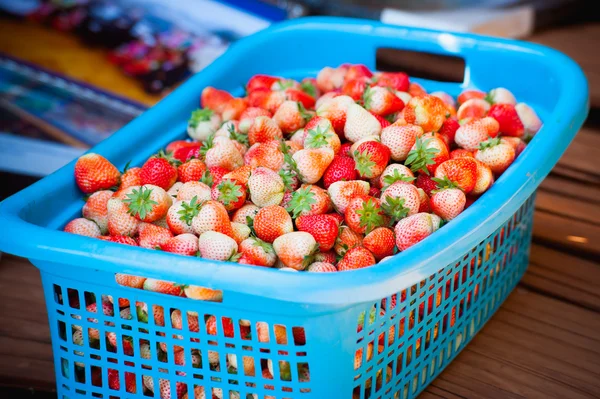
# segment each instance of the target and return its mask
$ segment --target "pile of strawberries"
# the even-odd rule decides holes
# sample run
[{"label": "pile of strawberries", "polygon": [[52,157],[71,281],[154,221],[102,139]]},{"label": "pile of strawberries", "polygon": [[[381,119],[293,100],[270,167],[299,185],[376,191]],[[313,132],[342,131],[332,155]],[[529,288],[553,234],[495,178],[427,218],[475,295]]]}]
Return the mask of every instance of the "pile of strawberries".
[{"label": "pile of strawberries", "polygon": [[[508,89],[498,88],[485,92],[468,88],[455,99],[446,92],[429,93],[402,72],[372,72],[362,64],[322,68],[317,77],[300,80],[256,74],[247,83],[245,96],[237,98],[222,90],[207,86],[200,95],[201,108],[191,113],[187,130],[190,139],[173,141],[140,166],[120,171],[106,159],[92,152],[81,157],[75,165],[75,180],[82,191],[88,195],[80,217],[67,224],[63,230],[109,241],[190,256],[293,271],[326,272],[346,271],[371,266],[411,247],[453,219],[488,190],[497,178],[508,168],[543,124],[534,110],[526,104],[518,102]],[[151,279],[140,278],[125,285],[201,299],[217,296],[214,291]]]}]

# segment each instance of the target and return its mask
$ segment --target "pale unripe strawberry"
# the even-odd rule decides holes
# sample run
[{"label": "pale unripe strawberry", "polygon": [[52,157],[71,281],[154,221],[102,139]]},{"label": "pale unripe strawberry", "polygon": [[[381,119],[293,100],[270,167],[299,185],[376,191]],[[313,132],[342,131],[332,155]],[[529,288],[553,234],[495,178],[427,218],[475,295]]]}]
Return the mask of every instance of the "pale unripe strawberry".
[{"label": "pale unripe strawberry", "polygon": [[344,80],[346,69],[345,68],[341,68],[323,67],[319,72],[316,78],[316,82],[319,89],[323,92],[328,92],[342,87]]},{"label": "pale unripe strawberry", "polygon": [[421,201],[419,193],[416,186],[402,182],[395,182],[384,190],[381,195],[381,205],[387,215],[396,221],[408,216],[418,213]]},{"label": "pale unripe strawberry", "polygon": [[193,229],[191,225],[191,221],[200,208],[200,203],[195,201],[190,206],[190,201],[176,201],[168,210],[166,218],[169,229],[175,234],[194,233]]},{"label": "pale unripe strawberry", "polygon": [[491,107],[490,103],[483,99],[477,98],[471,98],[462,104],[459,108],[456,116],[459,121],[468,117],[475,118],[483,118],[487,113]]},{"label": "pale unripe strawberry", "polygon": [[285,189],[285,186],[281,177],[278,173],[270,169],[263,167],[259,167],[253,170],[248,180],[248,186],[251,200],[256,206],[261,207],[278,204],[282,201]]},{"label": "pale unripe strawberry", "polygon": [[318,244],[312,235],[306,232],[291,232],[278,237],[273,243],[273,247],[278,257],[285,266],[298,270],[304,270],[312,261],[311,257],[315,254],[318,248]]},{"label": "pale unripe strawberry", "polygon": [[100,229],[98,225],[94,221],[84,218],[78,218],[71,221],[64,227],[64,231],[69,233],[91,237],[100,237],[102,234]]},{"label": "pale unripe strawberry", "polygon": [[526,136],[534,136],[538,132],[542,125],[542,122],[535,111],[528,105],[524,103],[519,103],[515,105],[515,109],[524,127]]},{"label": "pale unripe strawberry", "polygon": [[514,95],[508,89],[501,87],[493,89],[488,94],[487,98],[493,105],[498,103],[503,104],[508,104],[515,105],[517,102]]},{"label": "pale unripe strawberry", "polygon": [[184,183],[182,182],[177,182],[173,184],[169,190],[167,190],[167,194],[169,194],[172,198],[176,199],[180,190]]},{"label": "pale unripe strawberry", "polygon": [[395,93],[398,98],[400,98],[406,105],[412,98],[412,96],[410,94],[410,93],[402,91],[396,91]]},{"label": "pale unripe strawberry", "polygon": [[237,223],[248,224],[248,218],[253,219],[258,212],[260,208],[252,203],[247,202],[247,203],[237,210],[232,216],[231,221]]},{"label": "pale unripe strawberry", "polygon": [[190,137],[201,142],[206,141],[219,127],[221,123],[221,117],[213,111],[208,109],[201,110],[197,110],[193,112],[189,121],[188,120],[187,132]]},{"label": "pale unripe strawberry", "polygon": [[227,210],[222,204],[216,201],[210,200],[203,203],[196,216],[192,217],[192,227],[196,235],[201,235],[205,232],[210,231],[214,231],[222,233],[230,237],[234,236]]},{"label": "pale unripe strawberry", "polygon": [[443,219],[447,221],[454,219],[463,211],[466,201],[466,197],[463,191],[457,188],[450,188],[437,191],[432,195],[430,202],[432,211]]},{"label": "pale unripe strawberry", "polygon": [[490,137],[488,130],[485,125],[481,120],[474,120],[467,123],[458,128],[456,132],[455,139],[456,144],[461,147],[468,150],[473,151],[480,147],[478,146]]},{"label": "pale unripe strawberry", "polygon": [[357,195],[367,195],[369,192],[370,186],[369,182],[358,180],[351,181],[338,181],[331,184],[327,190],[335,209],[340,213],[344,214],[351,198]]},{"label": "pale unripe strawberry", "polygon": [[109,190],[101,190],[90,195],[82,209],[82,216],[87,219],[93,220],[98,226],[102,234],[106,234],[107,230],[108,218],[107,204],[109,199],[113,196],[113,192]]},{"label": "pale unripe strawberry", "polygon": [[436,91],[429,94],[431,95],[440,98],[444,103],[452,107],[456,107],[456,102],[454,98],[449,94],[445,92],[441,91]]},{"label": "pale unripe strawberry", "polygon": [[148,223],[142,222],[139,227],[139,237],[138,239],[140,247],[151,249],[156,249],[173,237],[173,235],[169,229],[158,226]]},{"label": "pale unripe strawberry", "polygon": [[333,149],[336,154],[339,152],[341,145],[340,139],[329,120],[322,117],[316,116],[311,119],[304,128],[304,139],[300,144],[300,149],[305,148],[317,148],[328,147]]},{"label": "pale unripe strawberry", "polygon": [[313,184],[319,181],[334,158],[334,150],[328,147],[321,148],[313,148],[303,149],[295,153],[292,157],[295,162],[300,175],[300,180],[304,183]]},{"label": "pale unripe strawberry", "polygon": [[166,252],[174,253],[187,256],[194,256],[198,251],[198,238],[193,234],[188,233],[184,233],[176,236],[170,239],[161,245],[161,249]]},{"label": "pale unripe strawberry", "polygon": [[194,285],[189,285],[184,288],[185,294],[188,298],[207,301],[220,302],[222,301],[222,291]]},{"label": "pale unripe strawberry", "polygon": [[347,140],[354,142],[368,136],[379,136],[381,131],[381,125],[377,119],[368,111],[356,103],[352,103],[348,107],[346,115],[346,122],[344,128],[344,134]]},{"label": "pale unripe strawberry", "polygon": [[288,134],[302,128],[306,123],[306,118],[311,116],[307,112],[296,101],[286,100],[279,107],[273,116],[273,119],[283,133]]},{"label": "pale unripe strawberry", "polygon": [[307,271],[310,272],[336,272],[338,271],[334,265],[330,263],[326,262],[314,262],[308,267]]},{"label": "pale unripe strawberry", "polygon": [[[395,227],[396,243],[399,250],[403,251],[423,240],[434,232],[439,226],[439,217],[432,218],[432,215],[428,213],[418,213],[400,220]],[[433,226],[437,221],[437,227]]]},{"label": "pale unripe strawberry", "polygon": [[415,143],[416,137],[421,136],[424,132],[420,126],[414,125],[396,125],[394,124],[385,128],[381,132],[381,143],[387,146],[390,150],[392,159],[396,161],[404,161]]},{"label": "pale unripe strawberry", "polygon": [[275,120],[269,117],[265,116],[257,116],[254,121],[248,132],[248,141],[251,146],[257,143],[261,143],[268,142],[272,140],[278,140],[283,138],[283,134],[281,128],[277,124]]},{"label": "pale unripe strawberry", "polygon": [[483,193],[489,189],[493,183],[494,179],[493,174],[491,170],[487,165],[480,161],[476,160],[477,165],[476,176],[476,182],[471,194],[475,195],[479,195]]},{"label": "pale unripe strawberry", "polygon": [[415,178],[413,172],[409,168],[404,165],[400,164],[393,163],[388,165],[379,178],[378,177],[380,187],[384,188],[399,181],[402,181],[413,185]]},{"label": "pale unripe strawberry", "polygon": [[244,159],[234,142],[235,141],[222,137],[216,137],[213,142],[213,146],[206,152],[205,161],[207,168],[216,167],[222,167],[229,170],[234,170],[244,165]]},{"label": "pale unripe strawberry", "polygon": [[487,165],[496,176],[500,175],[511,165],[515,158],[515,150],[511,145],[499,138],[491,139],[481,143],[481,145],[474,155],[476,160],[480,161]]},{"label": "pale unripe strawberry", "polygon": [[250,236],[251,232],[251,231],[247,224],[232,222],[231,224],[233,231],[233,237],[235,241],[239,244]]},{"label": "pale unripe strawberry", "polygon": [[183,184],[178,191],[177,196],[177,201],[189,201],[195,197],[196,197],[198,202],[206,201],[211,199],[211,188],[204,183],[200,182],[192,181]]},{"label": "pale unripe strawberry", "polygon": [[356,103],[350,96],[344,95],[338,95],[331,99],[323,102],[316,108],[316,115],[322,117],[327,118],[331,123],[334,129],[339,136],[343,138],[344,131],[347,118],[347,111],[349,106]]},{"label": "pale unripe strawberry", "polygon": [[250,264],[261,266],[270,267],[276,263],[277,257],[272,245],[264,241],[254,237],[250,237],[239,243],[239,250]]},{"label": "pale unripe strawberry", "polygon": [[198,247],[202,258],[223,261],[231,260],[232,256],[237,253],[238,245],[234,239],[224,234],[213,231],[208,231],[200,235]]},{"label": "pale unripe strawberry", "polygon": [[129,210],[127,204],[117,198],[110,198],[107,204],[108,216],[108,231],[110,235],[134,236],[138,231],[140,221],[128,213]]}]

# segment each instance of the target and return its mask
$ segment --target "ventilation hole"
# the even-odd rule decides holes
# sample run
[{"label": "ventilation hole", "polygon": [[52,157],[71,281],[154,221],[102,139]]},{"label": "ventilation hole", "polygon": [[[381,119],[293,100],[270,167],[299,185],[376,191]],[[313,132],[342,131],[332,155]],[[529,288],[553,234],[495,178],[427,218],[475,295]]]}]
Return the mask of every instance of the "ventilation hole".
[{"label": "ventilation hole", "polygon": [[61,287],[55,284],[53,284],[54,299],[57,304],[63,305],[63,299]]},{"label": "ventilation hole", "polygon": [[70,379],[69,368],[69,362],[67,359],[63,358],[61,358],[61,373],[64,378]]},{"label": "ventilation hole", "polygon": [[223,333],[225,337],[232,338],[234,337],[234,327],[233,322],[231,318],[223,317],[222,319],[221,317],[222,329]]},{"label": "ventilation hole", "polygon": [[58,325],[58,332],[59,336],[62,340],[66,342],[67,341],[66,334],[66,325],[64,321],[59,320],[57,321]]},{"label": "ventilation hole", "polygon": [[79,294],[77,290],[70,288],[66,291],[68,292],[69,305],[71,308],[80,309],[80,305]]},{"label": "ventilation hole", "polygon": [[258,341],[262,343],[266,343],[270,342],[270,340],[269,327],[267,323],[263,322],[257,322],[256,325],[256,329]]},{"label": "ventilation hole", "polygon": [[286,327],[282,325],[274,325],[275,339],[276,343],[282,345],[287,345],[288,342],[287,335]]}]

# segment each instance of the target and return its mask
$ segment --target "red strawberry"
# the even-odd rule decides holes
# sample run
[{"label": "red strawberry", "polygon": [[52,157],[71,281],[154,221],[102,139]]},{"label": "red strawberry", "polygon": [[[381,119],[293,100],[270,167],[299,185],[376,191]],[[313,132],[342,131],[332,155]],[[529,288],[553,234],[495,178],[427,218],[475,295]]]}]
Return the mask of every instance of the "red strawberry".
[{"label": "red strawberry", "polygon": [[511,165],[515,158],[515,150],[511,145],[499,138],[493,138],[481,143],[479,149],[475,151],[475,159],[480,161],[487,165],[496,176],[501,174]]},{"label": "red strawberry", "polygon": [[142,185],[141,180],[141,167],[133,167],[135,168],[130,168],[125,171],[121,176],[121,182],[119,188],[121,190],[133,186],[138,186]]},{"label": "red strawberry", "polygon": [[431,211],[430,200],[429,196],[427,195],[423,189],[419,188],[417,188],[417,190],[419,194],[420,204],[418,212],[425,212],[429,213]]},{"label": "red strawberry", "polygon": [[449,159],[448,150],[443,140],[436,136],[430,136],[425,135],[417,138],[405,162],[405,165],[410,167],[413,172],[421,172],[431,174],[433,174],[438,166],[445,161]]},{"label": "red strawberry", "polygon": [[184,140],[175,140],[168,144],[165,148],[165,152],[168,153],[175,153],[178,149],[192,147],[197,145],[197,143],[192,141]]},{"label": "red strawberry", "polygon": [[198,245],[199,252],[202,258],[207,259],[225,261],[237,261],[238,255],[238,243],[232,238],[224,234],[214,231],[206,231],[200,235]]},{"label": "red strawberry", "polygon": [[245,261],[243,263],[240,258],[240,263],[251,264],[260,266],[271,267],[276,263],[276,255],[272,245],[256,237],[250,237],[241,242],[239,249]]},{"label": "red strawberry", "polygon": [[335,266],[331,263],[325,262],[315,262],[310,265],[309,266],[307,270],[309,272],[336,272],[338,271]]},{"label": "red strawberry", "polygon": [[218,166],[211,166],[213,167],[208,167],[208,169],[205,173],[201,181],[202,182],[207,185],[210,186],[220,183],[224,176],[232,171],[225,168]]},{"label": "red strawberry", "polygon": [[248,97],[249,105],[262,108],[268,111],[273,114],[279,107],[287,98],[285,92],[281,91],[266,90],[256,90],[250,93]]},{"label": "red strawberry", "polygon": [[306,109],[312,109],[315,105],[315,98],[308,94],[304,91],[299,89],[291,88],[287,88],[285,91],[285,96],[286,100],[296,102],[301,104]]},{"label": "red strawberry", "polygon": [[261,207],[280,204],[285,190],[285,186],[281,177],[277,172],[263,167],[259,167],[253,170],[248,180],[248,188],[251,200],[257,206]]},{"label": "red strawberry", "polygon": [[370,113],[376,118],[379,123],[381,127],[381,129],[383,129],[391,125],[391,123],[386,119],[382,116],[379,115],[373,111],[369,110],[369,114]]},{"label": "red strawberry", "polygon": [[143,290],[154,292],[177,296],[184,296],[182,286],[176,283],[169,281],[159,280],[152,278],[147,278],[143,285]]},{"label": "red strawberry", "polygon": [[75,164],[74,172],[76,184],[85,193],[92,193],[96,191],[108,189],[119,185],[120,172],[114,165],[101,155],[93,153],[88,153],[78,158]]},{"label": "red strawberry", "polygon": [[412,97],[420,98],[418,97],[424,97],[428,95],[425,89],[419,84],[415,82],[410,82],[408,92]]},{"label": "red strawberry", "polygon": [[365,178],[372,178],[380,176],[386,168],[390,158],[390,151],[388,147],[381,143],[376,141],[366,141],[357,146],[353,154],[354,159],[356,163],[356,169],[360,177]]},{"label": "red strawberry", "polygon": [[[110,389],[117,390],[121,390],[120,386],[119,373],[117,370],[108,368],[108,384]],[[136,375],[130,372],[125,372],[125,387],[126,392],[131,393],[136,393]]]},{"label": "red strawberry", "polygon": [[246,91],[249,93],[257,89],[265,88],[270,90],[274,83],[279,82],[282,78],[273,76],[261,74],[258,74],[251,77],[248,81],[246,85]]},{"label": "red strawberry", "polygon": [[110,235],[129,236],[133,236],[137,234],[140,222],[139,220],[129,214],[129,209],[128,205],[118,198],[112,198],[107,202],[108,220],[107,228]]},{"label": "red strawberry", "polygon": [[198,238],[193,234],[187,233],[183,233],[169,239],[161,245],[161,250],[168,252],[186,256],[195,256],[198,251]]},{"label": "red strawberry", "polygon": [[408,92],[409,88],[409,76],[402,72],[382,72],[375,75],[375,86],[387,87],[397,91]]},{"label": "red strawberry", "polygon": [[438,166],[435,172],[435,177],[434,181],[438,182],[446,177],[453,182],[465,193],[470,193],[473,189],[475,185],[477,177],[477,164],[473,158],[465,157],[464,158],[460,158],[448,160]]},{"label": "red strawberry", "polygon": [[109,199],[113,196],[113,192],[109,190],[101,190],[103,191],[98,191],[90,195],[86,201],[82,209],[82,216],[95,222],[98,226],[102,234],[106,234],[107,230],[108,216],[107,204]]},{"label": "red strawberry", "polygon": [[237,181],[228,179],[224,179],[217,185],[213,186],[211,194],[213,200],[218,201],[224,205],[228,212],[239,208],[245,203],[247,194],[245,186]]},{"label": "red strawberry", "polygon": [[192,218],[192,228],[197,235],[200,235],[207,231],[214,231],[219,232],[233,238],[233,232],[227,211],[223,204],[216,201],[210,200],[203,203],[197,215]]},{"label": "red strawberry", "polygon": [[344,180],[346,181],[355,180],[357,177],[356,164],[353,158],[337,155],[339,156],[335,156],[331,163],[328,167],[323,176],[323,183],[325,188],[328,189],[331,184],[335,182]]},{"label": "red strawberry", "polygon": [[403,182],[396,182],[386,188],[381,195],[381,205],[386,215],[392,218],[394,222],[406,217],[417,213],[420,206],[420,197],[417,189],[414,185]]},{"label": "red strawberry", "polygon": [[280,149],[280,142],[276,140],[274,140],[264,143],[258,143],[249,148],[244,157],[245,163],[253,168],[257,168],[262,167],[270,169],[277,172],[283,167],[284,161],[284,155]]},{"label": "red strawberry", "polygon": [[363,246],[373,254],[378,261],[385,257],[393,255],[393,251],[395,246],[395,240],[394,233],[391,229],[384,227],[378,227],[365,236],[363,240]]},{"label": "red strawberry", "polygon": [[485,117],[490,109],[490,103],[482,99],[474,98],[468,100],[461,104],[457,112],[457,119],[462,120],[467,118],[471,118],[478,119]]},{"label": "red strawberry", "polygon": [[[346,121],[344,128],[344,134],[346,139],[352,142],[357,142],[362,139],[371,136],[379,136],[382,129],[381,123],[379,121],[376,117],[364,108],[357,104],[353,103],[347,106]],[[318,111],[317,115],[321,115]]]},{"label": "red strawberry", "polygon": [[472,152],[468,150],[460,148],[459,148],[450,152],[449,156],[451,160],[452,159],[461,158],[466,157],[473,158],[474,156]]},{"label": "red strawberry", "polygon": [[98,225],[93,221],[88,219],[82,218],[77,218],[72,220],[64,227],[64,231],[69,233],[96,238],[101,236],[102,233]]},{"label": "red strawberry", "polygon": [[387,223],[387,216],[382,208],[380,200],[376,198],[363,195],[359,195],[351,198],[345,211],[345,222],[352,230],[360,234],[370,233],[374,229]]},{"label": "red strawberry", "polygon": [[158,226],[148,223],[141,223],[139,229],[139,246],[145,248],[151,249],[155,249],[165,243],[170,239],[174,237],[173,236],[169,229]]},{"label": "red strawberry", "polygon": [[238,120],[243,112],[247,107],[248,105],[246,100],[242,98],[234,98],[229,100],[225,106],[222,110],[222,120],[225,121]]},{"label": "red strawberry", "polygon": [[359,180],[352,180],[350,181],[338,181],[331,184],[328,189],[328,192],[335,209],[340,213],[344,214],[351,198],[357,195],[367,195],[371,185],[367,182]]},{"label": "red strawberry", "polygon": [[346,80],[344,84],[341,89],[342,93],[350,97],[354,100],[357,101],[361,99],[367,87],[368,80],[364,78],[358,78],[356,79]]},{"label": "red strawberry", "polygon": [[300,180],[304,183],[314,184],[320,180],[327,168],[331,163],[334,157],[334,150],[328,147],[323,147],[321,148],[310,148],[301,150],[293,154],[292,158],[296,165]]},{"label": "red strawberry", "polygon": [[381,143],[389,148],[391,153],[391,158],[396,161],[405,161],[410,151],[415,143],[417,137],[423,136],[423,130],[420,126],[412,125],[400,125],[394,124],[381,130]]},{"label": "red strawberry", "polygon": [[475,160],[477,167],[477,173],[475,186],[471,192],[472,195],[480,195],[484,193],[493,184],[494,180],[493,174],[491,169],[485,164],[481,161]]},{"label": "red strawberry", "polygon": [[201,94],[200,106],[203,108],[207,108],[212,110],[218,113],[222,113],[226,105],[233,97],[232,95],[225,91],[213,88],[214,87],[206,87]]},{"label": "red strawberry", "polygon": [[449,143],[454,143],[455,137],[456,132],[460,126],[457,118],[452,117],[445,120],[440,129],[438,133],[448,138]]},{"label": "red strawberry", "polygon": [[371,252],[363,247],[359,246],[349,250],[345,253],[343,257],[340,261],[337,266],[339,271],[343,271],[352,270],[358,269],[370,266],[376,264],[375,258]]},{"label": "red strawberry", "polygon": [[432,179],[429,175],[422,173],[420,174],[419,174],[415,183],[416,187],[420,188],[421,189],[429,196],[431,196],[431,192],[436,189],[437,189],[437,183],[434,181]]},{"label": "red strawberry", "polygon": [[153,156],[147,160],[141,168],[140,177],[143,185],[150,184],[163,188],[164,190],[168,190],[173,185],[177,179],[177,172],[176,165],[178,161],[161,151],[157,155]]},{"label": "red strawberry", "polygon": [[307,124],[304,129],[306,133],[303,143],[303,148],[317,148],[328,147],[334,150],[334,153],[338,153],[341,145],[340,138],[335,132],[330,122],[325,118],[314,116]]},{"label": "red strawberry", "polygon": [[439,228],[440,219],[438,216],[426,213],[417,213],[417,214],[407,217],[399,221],[395,228],[396,244],[399,250],[403,251],[416,244],[426,238]]},{"label": "red strawberry", "polygon": [[291,198],[286,206],[286,210],[291,213],[293,217],[324,214],[332,210],[332,206],[331,201],[326,191],[315,185],[303,184],[299,189],[291,194]]},{"label": "red strawberry", "polygon": [[442,188],[433,192],[430,203],[432,211],[443,219],[447,221],[451,220],[458,216],[464,209],[466,198],[465,193],[461,190],[457,188]]},{"label": "red strawberry", "polygon": [[300,231],[304,231],[310,233],[319,244],[319,250],[323,252],[332,249],[338,235],[338,223],[332,218],[327,215],[308,215],[306,216],[299,216],[296,220],[296,228]]},{"label": "red strawberry", "polygon": [[457,100],[459,105],[464,103],[470,99],[474,98],[483,99],[486,97],[486,93],[479,90],[473,89],[465,89],[457,98]]},{"label": "red strawberry", "polygon": [[363,98],[364,107],[368,110],[380,116],[386,116],[401,111],[404,107],[404,102],[389,89],[378,86],[368,87],[367,88],[364,93]]},{"label": "red strawberry", "polygon": [[130,187],[131,192],[127,194],[123,202],[127,204],[129,214],[144,222],[154,222],[166,216],[169,208],[172,204],[172,198],[163,188],[150,184],[146,184],[138,188]]},{"label": "red strawberry", "polygon": [[183,163],[195,157],[199,157],[199,152],[201,145],[200,143],[194,142],[192,145],[179,148],[175,150],[172,154],[173,158]]},{"label": "red strawberry", "polygon": [[446,105],[444,103],[440,98],[430,95],[426,95],[422,97],[413,97],[408,103],[404,109],[404,119],[407,123],[421,126],[425,132],[437,132],[441,127],[446,119],[447,111]]},{"label": "red strawberry", "polygon": [[507,136],[519,137],[523,136],[525,129],[521,120],[513,104],[495,104],[489,109],[488,116],[498,120],[500,133]]},{"label": "red strawberry", "polygon": [[137,242],[132,238],[128,236],[114,235],[110,235],[112,236],[102,236],[98,237],[98,238],[103,240],[122,244],[134,246],[138,246]]},{"label": "red strawberry", "polygon": [[381,194],[381,190],[377,187],[373,186],[369,189],[369,191],[368,195],[372,197],[379,198]]},{"label": "red strawberry", "polygon": [[284,266],[297,270],[303,270],[312,263],[312,259],[319,246],[312,235],[306,232],[298,231],[295,232],[291,231],[276,238],[273,242],[273,247],[277,255]]},{"label": "red strawberry", "polygon": [[276,238],[293,231],[293,223],[291,218],[287,211],[283,207],[276,205],[271,205],[260,209],[254,218],[253,226],[256,233],[257,237],[269,243],[273,243]]},{"label": "red strawberry", "polygon": [[319,116],[329,119],[334,129],[342,140],[344,137],[345,126],[347,119],[347,111],[349,106],[355,102],[350,96],[340,95],[322,104],[317,108],[316,113]]},{"label": "red strawberry", "polygon": [[401,164],[389,164],[379,178],[378,183],[380,187],[384,189],[393,184],[397,182],[412,183],[415,179],[414,175],[410,169],[405,166]]},{"label": "red strawberry", "polygon": [[177,169],[178,180],[184,183],[190,181],[199,181],[202,177],[206,171],[206,167],[205,163],[198,159],[190,159],[190,160],[180,165]]},{"label": "red strawberry", "polygon": [[342,257],[348,250],[356,247],[362,245],[363,235],[355,232],[347,226],[341,225],[339,228],[339,234],[334,247],[335,252]]},{"label": "red strawberry", "polygon": [[373,75],[371,71],[365,65],[361,64],[352,64],[354,65],[349,65],[346,71],[344,78],[345,81],[361,78],[371,78]]},{"label": "red strawberry", "polygon": [[333,251],[328,251],[326,252],[320,252],[316,254],[314,258],[315,262],[320,262],[333,264],[337,263],[336,257],[336,253]]},{"label": "red strawberry", "polygon": [[277,124],[275,120],[265,116],[259,116],[254,119],[254,122],[250,128],[248,132],[248,136],[249,144],[252,145],[256,143],[261,143],[268,142],[272,140],[276,140],[284,138],[282,132],[280,128]]}]

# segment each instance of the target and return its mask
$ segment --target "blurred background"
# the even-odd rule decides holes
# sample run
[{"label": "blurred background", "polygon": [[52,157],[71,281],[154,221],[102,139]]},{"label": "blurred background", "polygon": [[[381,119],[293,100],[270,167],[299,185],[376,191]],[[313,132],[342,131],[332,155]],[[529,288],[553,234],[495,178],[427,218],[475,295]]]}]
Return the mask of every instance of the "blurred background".
[{"label": "blurred background", "polygon": [[[370,0],[336,1],[314,0],[190,0],[184,1],[148,0],[0,0],[0,200],[52,172],[108,136],[162,98],[192,75],[206,67],[233,43],[276,22],[313,15],[330,15],[366,18],[396,24],[531,40],[553,46],[575,58],[586,70],[592,86],[599,85],[597,61],[589,56],[596,46],[598,36],[598,15],[586,0]],[[597,92],[592,90],[593,103]]]}]

